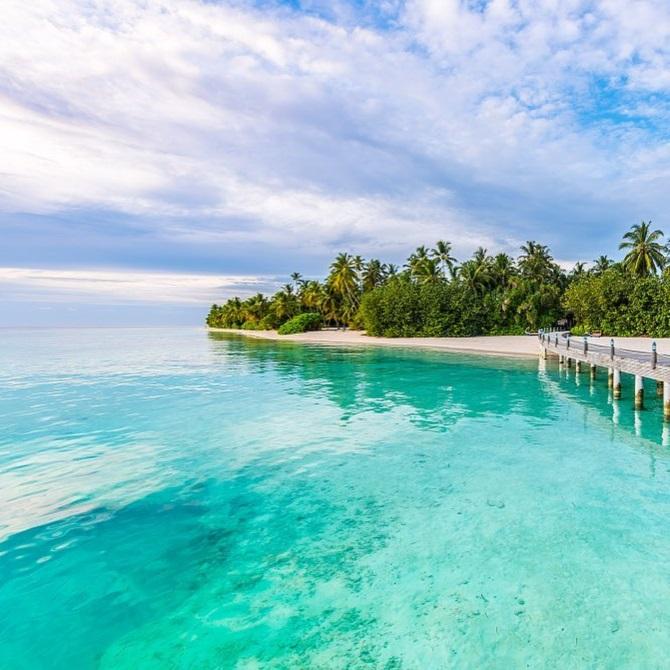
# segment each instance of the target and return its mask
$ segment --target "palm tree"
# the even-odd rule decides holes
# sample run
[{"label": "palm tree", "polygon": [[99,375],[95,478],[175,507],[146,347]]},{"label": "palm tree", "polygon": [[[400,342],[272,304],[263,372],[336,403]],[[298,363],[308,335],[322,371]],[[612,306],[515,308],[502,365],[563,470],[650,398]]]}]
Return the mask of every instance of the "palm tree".
[{"label": "palm tree", "polygon": [[242,302],[237,296],[227,301],[226,305],[222,308],[224,313],[223,316],[224,321],[229,325],[233,327],[240,327],[244,321],[243,306]]},{"label": "palm tree", "polygon": [[323,294],[320,305],[321,311],[326,320],[334,323],[339,324],[340,317],[341,295],[335,290],[331,284],[327,283],[323,288]]},{"label": "palm tree", "polygon": [[244,301],[243,306],[244,320],[256,323],[260,322],[266,315],[268,311],[269,304],[266,298],[260,293],[255,295]]},{"label": "palm tree", "polygon": [[555,263],[547,247],[533,241],[529,241],[521,247],[521,254],[518,261],[518,266],[523,276],[528,279],[535,282],[549,282],[557,279],[561,273],[559,268]]},{"label": "palm tree", "polygon": [[451,255],[452,247],[450,242],[442,240],[438,240],[434,248],[430,252],[431,257],[439,261],[442,266],[443,270],[448,272],[453,279],[455,271],[455,266],[457,259]]},{"label": "palm tree", "polygon": [[482,265],[487,264],[490,258],[486,249],[480,246],[475,251],[473,255],[473,259],[478,265]]},{"label": "palm tree", "polygon": [[317,280],[306,281],[301,292],[301,299],[302,303],[307,310],[317,311],[321,310],[324,297],[324,290],[322,285]]},{"label": "palm tree", "polygon": [[358,307],[359,297],[358,293],[359,289],[359,281],[358,266],[363,260],[359,257],[353,257],[346,253],[340,253],[333,262],[330,267],[330,272],[327,283],[341,298],[340,302],[339,313],[344,321],[349,321]]},{"label": "palm tree", "polygon": [[408,258],[405,266],[409,269],[410,273],[413,274],[417,265],[418,264],[428,257],[428,250],[424,245],[420,245]]},{"label": "palm tree", "polygon": [[642,221],[641,224],[635,224],[623,237],[623,241],[619,244],[619,249],[625,249],[629,250],[623,261],[624,267],[632,273],[638,276],[646,276],[662,270],[666,263],[665,251],[664,246],[660,241],[664,233],[660,230],[650,231],[651,221],[647,222]]},{"label": "palm tree", "polygon": [[613,261],[606,255],[602,255],[593,261],[594,265],[591,269],[594,274],[599,275],[606,271],[613,265]]},{"label": "palm tree", "polygon": [[490,278],[486,264],[480,263],[473,259],[462,264],[458,269],[457,277],[470,291],[476,295],[482,294],[489,284]]},{"label": "palm tree", "polygon": [[364,292],[371,290],[382,284],[385,278],[385,268],[378,259],[371,259],[364,265],[362,275],[362,288]]},{"label": "palm tree", "polygon": [[413,274],[419,283],[424,284],[432,284],[439,283],[443,278],[443,274],[438,259],[434,258],[423,258],[418,262],[416,263]]},{"label": "palm tree", "polygon": [[507,253],[500,253],[496,255],[491,264],[491,273],[493,281],[500,287],[504,288],[508,287],[512,279],[516,273],[516,269],[514,261]]},{"label": "palm tree", "polygon": [[578,280],[582,278],[587,274],[584,262],[576,262],[569,276],[569,280],[573,281]]},{"label": "palm tree", "polygon": [[294,316],[298,309],[297,299],[296,298],[292,291],[292,286],[288,283],[284,288],[276,293],[273,297],[271,303],[271,307],[276,317],[281,320],[286,320]]}]

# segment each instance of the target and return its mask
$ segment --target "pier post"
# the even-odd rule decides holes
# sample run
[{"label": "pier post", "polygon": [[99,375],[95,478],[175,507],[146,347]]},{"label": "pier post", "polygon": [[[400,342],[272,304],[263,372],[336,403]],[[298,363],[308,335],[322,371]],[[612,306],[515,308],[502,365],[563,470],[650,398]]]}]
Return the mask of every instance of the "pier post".
[{"label": "pier post", "polygon": [[590,378],[591,380],[595,380],[596,379],[597,367],[595,364],[591,364],[590,369]]},{"label": "pier post", "polygon": [[570,368],[572,365],[572,359],[570,357],[566,357],[566,363],[568,368]]},{"label": "pier post", "polygon": [[576,373],[578,374],[581,372],[582,368],[582,361],[577,359],[575,361],[575,365]]},{"label": "pier post", "polygon": [[611,389],[613,388],[613,384],[614,370],[611,366],[608,369],[608,388]]},{"label": "pier post", "polygon": [[663,397],[664,419],[666,422],[670,422],[670,383],[663,383]]},{"label": "pier post", "polygon": [[634,403],[635,409],[642,409],[644,402],[644,396],[643,377],[640,375],[635,375],[635,396]]},{"label": "pier post", "polygon": [[663,397],[664,393],[664,382],[662,381],[656,381],[656,393],[657,397]]},{"label": "pier post", "polygon": [[621,373],[619,369],[615,368],[613,370],[613,395],[614,399],[620,399],[622,391],[621,384]]}]

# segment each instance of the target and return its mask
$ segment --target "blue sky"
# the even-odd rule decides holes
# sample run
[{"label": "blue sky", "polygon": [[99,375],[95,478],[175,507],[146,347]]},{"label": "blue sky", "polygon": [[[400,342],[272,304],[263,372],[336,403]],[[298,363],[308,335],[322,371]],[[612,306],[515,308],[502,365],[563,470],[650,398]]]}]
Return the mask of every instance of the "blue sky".
[{"label": "blue sky", "polygon": [[159,2],[51,0],[5,0],[0,15],[0,325],[81,325],[199,323],[208,304],[234,294],[270,290],[295,269],[309,276],[323,276],[330,258],[341,249],[400,263],[415,246],[448,238],[461,258],[479,246],[514,253],[527,238],[541,240],[565,265],[615,251],[622,232],[643,218],[669,229],[667,195],[670,190],[670,3],[650,0],[517,0],[307,1]]}]

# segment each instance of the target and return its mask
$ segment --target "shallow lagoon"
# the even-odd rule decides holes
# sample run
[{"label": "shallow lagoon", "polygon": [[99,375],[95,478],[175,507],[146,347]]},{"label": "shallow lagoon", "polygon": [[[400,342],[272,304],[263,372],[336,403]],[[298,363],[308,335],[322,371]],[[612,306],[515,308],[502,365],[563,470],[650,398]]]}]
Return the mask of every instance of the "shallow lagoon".
[{"label": "shallow lagoon", "polygon": [[345,350],[208,335],[201,330],[4,330],[0,337],[0,668],[406,668],[663,668],[670,639],[670,443],[651,385],[645,412],[633,412],[631,380],[624,378],[624,399],[613,405],[603,375],[591,386],[587,374],[563,373],[550,360],[542,371],[537,362],[383,349]]}]

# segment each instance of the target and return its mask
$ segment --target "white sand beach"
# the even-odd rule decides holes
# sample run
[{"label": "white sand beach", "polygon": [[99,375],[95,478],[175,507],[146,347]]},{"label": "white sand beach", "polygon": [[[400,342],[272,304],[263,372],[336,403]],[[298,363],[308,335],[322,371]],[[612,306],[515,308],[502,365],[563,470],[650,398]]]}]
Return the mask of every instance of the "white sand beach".
[{"label": "white sand beach", "polygon": [[[539,340],[534,336],[496,336],[462,337],[396,338],[388,338],[367,336],[363,331],[324,330],[291,335],[279,336],[276,331],[255,331],[236,329],[223,329],[211,328],[211,332],[225,332],[260,339],[339,346],[379,346],[409,348],[418,348],[493,355],[529,357],[539,355]],[[651,351],[652,338],[614,338],[615,346],[642,351]],[[656,339],[658,352],[670,354],[670,338]],[[609,344],[609,337],[593,339],[599,344]]]}]

